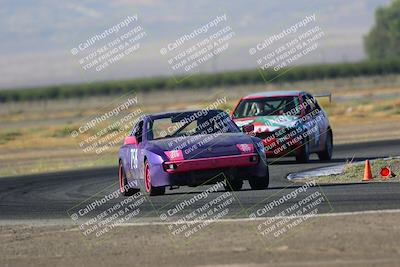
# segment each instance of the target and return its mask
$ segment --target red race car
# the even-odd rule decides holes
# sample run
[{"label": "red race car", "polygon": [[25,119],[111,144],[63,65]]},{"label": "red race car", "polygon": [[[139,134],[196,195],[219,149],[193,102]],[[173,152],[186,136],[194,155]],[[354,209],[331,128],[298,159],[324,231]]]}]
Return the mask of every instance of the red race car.
[{"label": "red race car", "polygon": [[[254,130],[251,134],[262,139],[268,156],[273,157],[295,156],[297,162],[301,163],[308,162],[311,153],[317,153],[320,160],[329,160],[332,158],[333,146],[333,133],[326,114],[312,94],[302,91],[272,91],[249,95],[242,98],[234,109],[231,115],[236,124],[243,130],[249,132],[246,128],[254,126]],[[331,98],[330,94],[316,96],[316,97],[327,96]]]}]

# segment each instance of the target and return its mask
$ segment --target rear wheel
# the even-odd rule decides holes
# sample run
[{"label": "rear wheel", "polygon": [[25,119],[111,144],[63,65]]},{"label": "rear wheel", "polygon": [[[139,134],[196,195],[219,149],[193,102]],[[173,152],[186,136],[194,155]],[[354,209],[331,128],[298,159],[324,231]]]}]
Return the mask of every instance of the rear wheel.
[{"label": "rear wheel", "polygon": [[136,189],[129,187],[123,166],[123,165],[121,161],[119,162],[118,173],[120,189],[120,192],[125,196],[131,196],[140,191],[138,190],[140,189]]},{"label": "rear wheel", "polygon": [[251,188],[253,190],[260,190],[267,189],[269,184],[269,173],[267,173],[266,177],[253,177],[248,180]]},{"label": "rear wheel", "polygon": [[308,139],[305,139],[303,144],[297,149],[296,154],[296,161],[299,163],[306,163],[309,161],[310,153],[310,145],[308,141]]},{"label": "rear wheel", "polygon": [[150,171],[150,166],[148,162],[146,160],[145,162],[144,175],[145,191],[151,196],[161,195],[165,194],[165,188],[164,186],[160,187],[156,187],[152,186],[152,181]]},{"label": "rear wheel", "polygon": [[320,160],[331,160],[333,152],[333,141],[332,132],[330,131],[328,131],[326,137],[325,143],[324,150],[320,152],[318,152],[318,156]]}]

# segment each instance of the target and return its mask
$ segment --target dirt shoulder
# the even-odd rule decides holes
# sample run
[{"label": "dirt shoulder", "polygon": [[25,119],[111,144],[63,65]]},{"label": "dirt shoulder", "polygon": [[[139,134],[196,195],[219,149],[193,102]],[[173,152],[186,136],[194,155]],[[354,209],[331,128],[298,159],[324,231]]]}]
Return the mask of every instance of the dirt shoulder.
[{"label": "dirt shoulder", "polygon": [[190,243],[172,240],[164,225],[130,226],[118,227],[103,240],[92,240],[84,239],[79,229],[69,226],[0,226],[0,266],[115,266],[119,265],[142,266],[310,266],[396,266],[400,261],[400,213],[395,213],[362,214],[331,216],[310,218],[306,223],[282,240],[271,242],[264,240],[257,231],[257,226],[261,221],[235,222],[221,222],[213,224],[211,228],[200,235]]},{"label": "dirt shoulder", "polygon": [[[348,162],[344,164],[342,173],[329,175],[317,176],[330,171],[335,171],[337,166],[318,169],[310,171],[306,171],[295,174],[304,177],[304,178],[299,177],[290,181],[300,183],[304,183],[307,181],[314,181],[319,184],[333,184],[356,183],[363,182],[365,167],[364,161],[360,162]],[[371,160],[370,162],[372,178],[368,183],[379,182],[400,182],[400,157],[399,156],[392,158]],[[388,174],[384,174],[387,170]]]}]

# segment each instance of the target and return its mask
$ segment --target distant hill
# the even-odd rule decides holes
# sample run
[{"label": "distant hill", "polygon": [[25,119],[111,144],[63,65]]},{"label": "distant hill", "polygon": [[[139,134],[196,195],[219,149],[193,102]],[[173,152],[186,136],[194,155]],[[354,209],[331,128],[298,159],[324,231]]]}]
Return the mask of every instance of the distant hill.
[{"label": "distant hill", "polygon": [[[373,24],[374,12],[378,6],[388,4],[391,0],[327,0],[321,1],[311,0],[295,1],[291,0],[269,1],[218,1],[204,0],[195,2],[172,0],[168,1],[148,0],[130,1],[126,0],[108,1],[48,1],[44,0],[26,1],[4,1],[0,13],[0,32],[2,39],[0,46],[0,88],[5,88],[115,79],[122,79],[145,76],[170,75],[171,71],[165,59],[159,53],[160,48],[183,34],[191,31],[218,15],[227,14],[229,19],[228,23],[237,34],[230,44],[230,48],[210,64],[200,67],[201,72],[209,72],[257,67],[255,61],[248,55],[248,49],[254,44],[296,22],[306,15],[316,14],[318,23],[326,34],[320,48],[314,53],[303,59],[300,63],[346,62],[359,60],[365,57],[362,44],[362,37]],[[76,60],[69,51],[79,43],[113,25],[128,15],[138,14],[140,23],[148,34],[142,49],[135,55],[129,57],[99,73],[83,71]]]}]

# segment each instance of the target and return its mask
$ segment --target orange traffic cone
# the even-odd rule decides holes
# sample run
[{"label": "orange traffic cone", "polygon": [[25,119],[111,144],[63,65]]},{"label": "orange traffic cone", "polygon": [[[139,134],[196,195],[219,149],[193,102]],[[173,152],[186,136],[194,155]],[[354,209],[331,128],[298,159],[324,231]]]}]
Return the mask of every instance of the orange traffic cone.
[{"label": "orange traffic cone", "polygon": [[362,181],[369,181],[373,179],[372,175],[371,166],[371,165],[368,159],[367,161],[366,159],[365,164],[364,177]]}]

